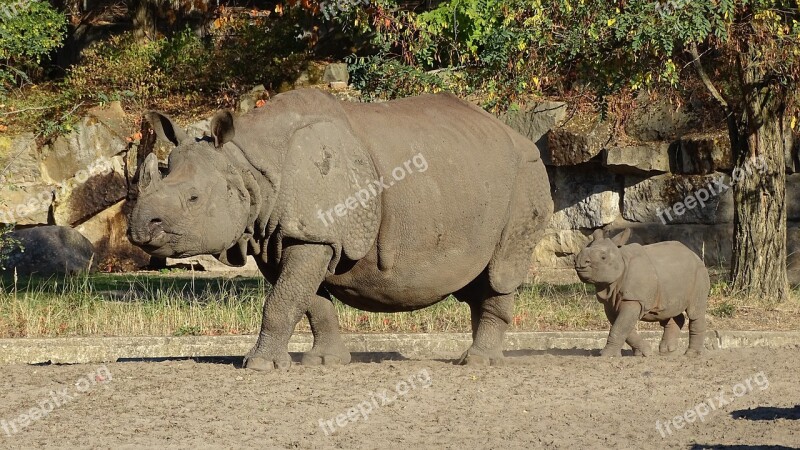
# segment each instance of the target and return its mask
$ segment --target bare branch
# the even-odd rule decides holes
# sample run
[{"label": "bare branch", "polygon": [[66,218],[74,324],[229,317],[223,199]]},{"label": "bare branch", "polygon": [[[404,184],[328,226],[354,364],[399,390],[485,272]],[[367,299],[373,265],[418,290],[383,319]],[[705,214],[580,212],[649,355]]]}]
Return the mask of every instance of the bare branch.
[{"label": "bare branch", "polygon": [[716,88],[707,74],[701,62],[696,43],[692,43],[689,47],[688,51],[692,55],[695,68],[698,75],[705,86],[717,102],[727,111],[729,111],[729,106],[727,102]]}]

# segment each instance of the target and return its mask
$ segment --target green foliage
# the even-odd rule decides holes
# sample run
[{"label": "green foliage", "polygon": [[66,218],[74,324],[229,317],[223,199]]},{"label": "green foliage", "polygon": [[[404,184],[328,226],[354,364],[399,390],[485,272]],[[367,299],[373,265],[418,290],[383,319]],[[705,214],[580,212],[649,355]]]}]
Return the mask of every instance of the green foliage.
[{"label": "green foliage", "polygon": [[0,85],[4,92],[36,75],[43,58],[60,46],[65,36],[67,24],[64,14],[56,10],[47,2],[36,0],[18,0],[14,1],[2,0],[0,4],[0,60],[2,64],[0,68]]},{"label": "green foliage", "polygon": [[9,235],[13,228],[11,225],[5,225],[0,227],[0,270],[6,270],[5,266],[12,252],[22,248],[20,242]]},{"label": "green foliage", "polygon": [[367,57],[358,57],[354,55],[346,58],[351,77],[351,84],[369,99],[387,99],[399,98],[433,92],[448,90],[447,84],[442,77],[426,72],[420,68],[404,64],[396,59],[386,58],[384,54],[380,54]]}]

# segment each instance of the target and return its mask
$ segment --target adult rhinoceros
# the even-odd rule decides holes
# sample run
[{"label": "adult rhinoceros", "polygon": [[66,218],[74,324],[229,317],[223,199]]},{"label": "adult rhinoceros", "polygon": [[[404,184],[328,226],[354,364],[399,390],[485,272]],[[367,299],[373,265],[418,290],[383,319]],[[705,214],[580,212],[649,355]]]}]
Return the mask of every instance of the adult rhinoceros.
[{"label": "adult rhinoceros", "polygon": [[211,119],[211,136],[200,140],[189,136],[164,115],[152,112],[147,117],[159,137],[176,145],[169,158],[168,174],[162,179],[155,155],[148,155],[140,171],[139,196],[130,219],[130,239],[151,254],[169,258],[211,253],[229,265],[243,265],[250,253],[273,288],[265,301],[260,335],[245,363],[248,368],[264,370],[289,366],[288,342],[297,322],[306,313],[314,336],[313,348],[302,357],[303,364],[348,364],[351,358],[341,339],[331,295],[353,307],[369,311],[393,312],[415,310],[437,303],[451,294],[470,305],[474,343],[460,359],[464,364],[494,364],[501,361],[503,335],[512,316],[514,291],[524,281],[534,245],[553,210],[547,175],[536,146],[487,113],[450,95],[429,95],[375,104],[344,103],[321,91],[311,89],[278,94],[263,107],[239,117],[221,111]]}]

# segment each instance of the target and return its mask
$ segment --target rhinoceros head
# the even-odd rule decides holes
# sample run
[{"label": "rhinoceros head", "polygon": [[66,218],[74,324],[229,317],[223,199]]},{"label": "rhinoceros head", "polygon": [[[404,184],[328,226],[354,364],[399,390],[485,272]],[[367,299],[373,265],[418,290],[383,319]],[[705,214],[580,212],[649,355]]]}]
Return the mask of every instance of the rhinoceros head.
[{"label": "rhinoceros head", "polygon": [[169,158],[168,173],[164,178],[159,171],[157,157],[153,154],[147,155],[139,175],[139,196],[130,216],[129,229],[129,239],[150,254],[163,257],[184,257],[202,254],[218,254],[230,248],[240,240],[246,228],[250,211],[250,197],[241,174],[218,148],[233,137],[233,119],[230,113],[220,112],[214,118],[211,125],[213,142],[200,140],[190,137],[167,117],[157,113],[151,113],[146,117],[159,137],[176,145]]},{"label": "rhinoceros head", "polygon": [[619,247],[625,244],[630,236],[630,228],[612,238],[604,238],[602,230],[595,230],[592,242],[578,254],[575,261],[575,268],[581,281],[594,284],[611,284],[620,278],[624,271],[624,261]]}]

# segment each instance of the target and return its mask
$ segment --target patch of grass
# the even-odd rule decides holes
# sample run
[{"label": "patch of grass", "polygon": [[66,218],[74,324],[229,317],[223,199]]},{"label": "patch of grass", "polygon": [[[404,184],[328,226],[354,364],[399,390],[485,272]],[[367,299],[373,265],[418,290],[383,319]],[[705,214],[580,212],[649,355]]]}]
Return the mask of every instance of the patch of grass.
[{"label": "patch of grass", "polygon": [[[271,287],[260,277],[215,278],[193,277],[188,273],[165,275],[157,274],[99,274],[68,278],[50,278],[0,279],[0,337],[117,336],[168,336],[256,334],[260,326],[263,302]],[[556,285],[532,284],[519,288],[510,329],[515,331],[608,330],[609,325],[591,287],[581,284]],[[334,301],[342,332],[354,333],[389,332],[471,332],[469,308],[452,297],[422,310],[399,313],[367,313]],[[709,301],[708,313],[711,327],[722,329],[797,329],[800,324],[800,304],[796,290],[791,299],[776,308],[750,303],[724,295],[724,286],[715,286]],[[657,323],[639,323],[639,329],[661,329]],[[297,326],[297,331],[311,331],[304,318]]]}]

